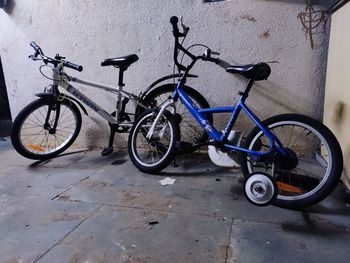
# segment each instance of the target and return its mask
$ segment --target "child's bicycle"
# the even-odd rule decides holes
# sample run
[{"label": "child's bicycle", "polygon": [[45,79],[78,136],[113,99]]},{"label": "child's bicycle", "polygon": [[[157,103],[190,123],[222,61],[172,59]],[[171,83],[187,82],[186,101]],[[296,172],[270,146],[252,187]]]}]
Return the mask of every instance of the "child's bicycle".
[{"label": "child's bicycle", "polygon": [[[207,47],[205,55],[195,56],[179,42],[179,38],[185,38],[190,29],[181,23],[184,31],[179,33],[177,17],[172,17],[170,21],[173,27],[173,34],[175,38],[174,61],[180,72],[184,72],[177,85],[176,89],[171,98],[158,109],[143,113],[135,123],[129,134],[129,154],[132,161],[139,170],[149,173],[156,172],[168,166],[171,162],[175,153],[177,141],[180,141],[179,125],[174,114],[176,110],[175,104],[179,99],[209,136],[209,143],[203,143],[199,145],[212,145],[224,152],[231,152],[240,153],[240,161],[242,172],[245,178],[244,187],[245,194],[249,201],[256,205],[266,205],[272,202],[277,205],[289,208],[298,208],[314,204],[325,198],[334,188],[338,182],[342,172],[343,164],[342,153],[338,142],[330,130],[320,122],[310,117],[298,114],[284,114],[271,117],[261,122],[245,103],[254,82],[268,78],[272,71],[266,62],[241,66],[227,66],[226,71],[233,74],[239,74],[247,78],[248,82],[244,90],[239,92],[240,97],[236,105],[228,107],[202,108],[196,106],[183,88],[186,82],[189,72],[198,60],[208,61],[220,64],[220,59],[211,57],[213,54],[220,55]],[[245,139],[242,147],[230,141],[229,135],[242,109],[256,126]],[[213,125],[212,121],[207,119],[205,114],[224,113],[232,113],[224,131],[218,131]],[[191,63],[186,66],[178,62],[179,50],[191,58]]]},{"label": "child's bicycle", "polygon": [[[169,98],[175,88],[175,83],[164,83],[164,81],[181,76],[176,74],[167,76],[157,80],[142,93],[135,95],[124,90],[123,75],[130,65],[137,61],[138,57],[134,54],[122,57],[107,59],[102,62],[100,66],[113,66],[119,69],[118,87],[111,86],[73,77],[65,73],[64,69],[69,68],[79,71],[83,70],[82,66],[71,63],[58,54],[53,58],[45,56],[41,48],[34,42],[29,43],[35,50],[34,54],[29,57],[33,60],[39,60],[45,62],[40,68],[40,73],[54,82],[42,92],[35,95],[40,98],[32,102],[22,109],[14,121],[11,136],[12,143],[17,152],[23,156],[32,159],[46,159],[53,158],[67,149],[74,141],[80,132],[82,120],[78,105],[87,116],[87,112],[82,103],[86,105],[103,118],[108,121],[110,128],[109,144],[102,152],[103,157],[113,152],[114,133],[122,133],[129,132],[135,118],[145,111],[157,107]],[[189,114],[184,111],[179,103],[177,118],[181,123],[181,134],[184,138],[179,144],[178,151],[190,152],[196,149],[195,145],[200,142],[204,142],[208,138],[199,125],[194,125]],[[73,82],[78,83],[116,94],[117,99],[115,112],[109,113],[70,84]],[[208,101],[198,92],[187,85],[185,88],[192,99],[200,107],[209,107]],[[41,68],[52,65],[52,78],[45,76]],[[135,112],[126,112],[126,105],[131,100],[135,105]],[[73,97],[59,91],[59,87],[68,91]],[[198,77],[194,74],[189,77]],[[211,120],[212,115],[208,115]]]}]

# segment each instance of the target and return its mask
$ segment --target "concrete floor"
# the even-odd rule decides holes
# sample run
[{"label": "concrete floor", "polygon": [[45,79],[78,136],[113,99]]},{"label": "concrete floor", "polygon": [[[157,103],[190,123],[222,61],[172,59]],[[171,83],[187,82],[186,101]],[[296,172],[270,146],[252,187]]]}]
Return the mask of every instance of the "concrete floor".
[{"label": "concrete floor", "polygon": [[[36,162],[21,157],[12,148],[8,138],[0,144],[0,262],[167,262],[349,262],[350,252],[350,208],[345,205],[342,199],[342,187],[338,188],[331,196],[321,203],[304,211],[292,211],[271,206],[262,208],[251,205],[243,196],[242,189],[241,174],[217,167],[211,164],[207,156],[186,157],[178,160],[179,168],[172,167],[158,175],[141,174],[130,162],[126,152],[119,151],[108,157],[102,157],[98,151],[82,152],[62,156],[47,162]],[[159,180],[169,177],[176,179],[175,185],[160,186]]]}]

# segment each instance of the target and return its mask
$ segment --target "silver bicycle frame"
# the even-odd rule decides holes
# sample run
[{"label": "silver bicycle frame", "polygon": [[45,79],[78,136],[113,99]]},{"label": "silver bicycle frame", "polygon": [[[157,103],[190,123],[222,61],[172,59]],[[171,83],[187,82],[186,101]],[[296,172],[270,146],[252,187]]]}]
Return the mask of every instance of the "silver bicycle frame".
[{"label": "silver bicycle frame", "polygon": [[[118,86],[118,88],[108,85],[98,83],[87,80],[76,78],[78,77],[73,77],[66,74],[62,75],[61,73],[61,65],[53,69],[53,85],[58,85],[62,87],[82,102],[88,106],[104,119],[113,124],[118,124],[121,126],[127,126],[131,127],[134,123],[120,123],[118,119],[122,104],[121,102],[123,97],[127,97],[132,100],[133,100],[135,104],[147,109],[147,107],[137,101],[137,97],[133,94],[123,90],[123,86]],[[111,92],[118,94],[117,101],[120,103],[117,103],[118,107],[116,109],[116,116],[115,118],[92,100],[85,95],[69,83],[72,82],[79,83],[81,84],[105,90]]]}]

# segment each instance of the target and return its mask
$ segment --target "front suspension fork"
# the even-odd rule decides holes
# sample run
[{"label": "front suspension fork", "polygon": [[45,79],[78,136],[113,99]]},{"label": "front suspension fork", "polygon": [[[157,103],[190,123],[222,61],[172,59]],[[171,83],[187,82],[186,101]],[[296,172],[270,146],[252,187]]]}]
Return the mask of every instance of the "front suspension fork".
[{"label": "front suspension fork", "polygon": [[[60,103],[56,101],[54,103],[50,104],[49,105],[46,117],[45,119],[44,128],[48,130],[50,134],[55,134],[56,132],[58,121],[60,113]],[[50,123],[50,118],[52,110],[56,112],[54,122],[52,127]]]}]

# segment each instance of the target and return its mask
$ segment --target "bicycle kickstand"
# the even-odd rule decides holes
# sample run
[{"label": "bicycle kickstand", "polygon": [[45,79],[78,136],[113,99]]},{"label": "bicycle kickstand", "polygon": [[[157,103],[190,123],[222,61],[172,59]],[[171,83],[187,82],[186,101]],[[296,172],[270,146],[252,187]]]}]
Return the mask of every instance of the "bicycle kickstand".
[{"label": "bicycle kickstand", "polygon": [[112,126],[110,130],[110,135],[108,147],[104,148],[101,153],[102,156],[106,156],[110,155],[113,151],[114,150],[113,145],[115,133],[115,131]]},{"label": "bicycle kickstand", "polygon": [[176,153],[173,158],[173,167],[179,167],[178,163],[176,161]]}]

